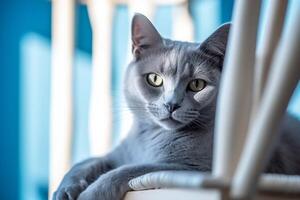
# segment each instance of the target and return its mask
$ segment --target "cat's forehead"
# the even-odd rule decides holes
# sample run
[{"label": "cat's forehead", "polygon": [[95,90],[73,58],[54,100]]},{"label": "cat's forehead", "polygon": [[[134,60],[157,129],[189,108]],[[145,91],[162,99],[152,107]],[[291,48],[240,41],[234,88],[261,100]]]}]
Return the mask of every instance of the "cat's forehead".
[{"label": "cat's forehead", "polygon": [[139,61],[137,69],[140,74],[146,74],[152,72],[175,78],[181,79],[188,78],[200,78],[203,76],[210,76],[211,71],[211,67],[207,65],[206,59],[202,57],[199,48],[200,44],[193,43],[172,41],[168,41],[163,48],[149,53],[140,61]]},{"label": "cat's forehead", "polygon": [[178,44],[166,49],[163,55],[163,57],[161,61],[160,70],[163,73],[167,75],[180,75],[181,77],[185,76],[190,77],[198,73],[204,72],[205,70],[201,64],[202,62],[200,58],[196,56],[198,51],[198,45],[186,43],[180,43]]}]

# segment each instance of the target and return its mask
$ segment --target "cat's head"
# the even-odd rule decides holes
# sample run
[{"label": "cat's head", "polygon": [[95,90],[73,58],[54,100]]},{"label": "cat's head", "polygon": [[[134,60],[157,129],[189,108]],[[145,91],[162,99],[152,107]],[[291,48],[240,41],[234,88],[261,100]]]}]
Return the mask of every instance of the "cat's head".
[{"label": "cat's head", "polygon": [[221,72],[225,53],[228,34],[230,25],[226,24],[220,27],[201,44],[175,41],[162,38],[150,21],[144,16],[140,14],[136,14],[132,21],[132,49],[133,59],[128,68],[125,77],[125,93],[128,104],[135,116],[135,120],[142,120],[150,123],[154,123],[168,130],[185,128],[201,128],[205,127],[213,120],[214,116],[216,99]]}]

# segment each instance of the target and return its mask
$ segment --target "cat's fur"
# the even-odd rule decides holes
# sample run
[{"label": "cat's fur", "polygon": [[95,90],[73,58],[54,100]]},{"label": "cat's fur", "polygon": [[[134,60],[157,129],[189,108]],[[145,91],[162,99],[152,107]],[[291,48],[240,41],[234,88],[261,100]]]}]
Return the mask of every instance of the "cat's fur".
[{"label": "cat's fur", "polygon": [[[164,170],[192,170],[211,171],[214,119],[217,93],[226,47],[228,33],[230,25],[226,24],[217,29],[208,39],[201,44],[174,41],[162,38],[147,18],[137,13],[133,19],[132,26],[132,51],[134,58],[127,70],[125,78],[125,92],[128,105],[134,115],[134,123],[129,135],[119,146],[103,158],[93,158],[82,162],[76,165],[68,172],[54,195],[54,199],[69,199],[90,200],[94,199],[109,200],[120,200],[129,189],[128,183],[131,179],[149,172]],[[285,173],[300,173],[300,159],[296,160],[293,155],[289,157],[281,155],[287,151],[296,151],[292,148],[298,148],[300,154],[299,141],[300,134],[298,136],[298,143],[294,142],[294,147],[290,146],[290,150],[281,145],[277,150],[268,168],[270,172]],[[164,77],[163,87],[152,87],[146,82],[145,75],[154,72]],[[205,88],[199,92],[194,92],[187,90],[187,86],[190,81],[199,77],[207,82]],[[286,135],[285,144],[291,144],[290,138]]]}]

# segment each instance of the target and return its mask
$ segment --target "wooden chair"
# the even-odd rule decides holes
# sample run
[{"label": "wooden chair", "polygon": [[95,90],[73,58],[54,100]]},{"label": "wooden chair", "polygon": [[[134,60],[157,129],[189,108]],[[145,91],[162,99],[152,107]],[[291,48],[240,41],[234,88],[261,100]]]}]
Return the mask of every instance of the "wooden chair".
[{"label": "wooden chair", "polygon": [[[151,173],[135,179],[129,183],[132,188],[137,190],[163,187],[176,189],[166,189],[131,192],[126,195],[125,200],[144,199],[252,199],[288,199],[299,198],[300,192],[300,178],[296,176],[272,175],[262,175],[262,171],[276,134],[275,128],[283,114],[294,89],[300,77],[300,25],[300,8],[295,8],[291,14],[291,22],[283,27],[286,14],[287,0],[275,0],[269,3],[267,11],[267,27],[260,46],[256,47],[257,33],[261,3],[259,0],[240,0],[235,3],[233,18],[233,25],[231,29],[218,102],[214,151],[213,171],[211,175],[199,173],[173,172],[161,172]],[[93,31],[92,80],[89,126],[91,150],[91,155],[103,155],[108,151],[111,145],[112,118],[110,89],[111,69],[111,32],[114,6],[120,3],[129,4],[130,12],[139,11],[151,18],[155,10],[155,6],[161,4],[177,5],[180,14],[176,15],[178,24],[174,26],[174,35],[179,39],[192,40],[192,23],[187,11],[187,0],[153,0],[149,1],[133,0],[86,0]],[[57,186],[65,172],[69,169],[71,157],[72,119],[72,66],[74,42],[74,0],[53,0],[52,49],[52,59],[50,157],[50,195]],[[182,21],[185,25],[187,32],[180,32]]]}]

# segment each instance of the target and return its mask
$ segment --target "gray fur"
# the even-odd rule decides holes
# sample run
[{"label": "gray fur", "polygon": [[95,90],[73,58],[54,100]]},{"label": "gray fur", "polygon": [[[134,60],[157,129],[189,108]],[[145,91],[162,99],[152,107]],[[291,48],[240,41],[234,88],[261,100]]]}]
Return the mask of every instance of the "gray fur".
[{"label": "gray fur", "polygon": [[[128,181],[145,173],[163,170],[187,170],[210,171],[212,163],[213,132],[216,102],[219,83],[226,47],[228,33],[230,25],[226,24],[222,26],[205,41],[201,44],[175,41],[162,38],[147,18],[137,13],[133,19],[132,32],[132,51],[134,58],[127,68],[124,87],[127,103],[134,116],[134,123],[128,136],[121,144],[105,157],[90,159],[74,166],[65,176],[57,191],[54,195],[54,199],[70,199],[89,200],[95,199],[108,200],[120,200],[129,189]],[[145,75],[154,72],[162,76],[164,81],[162,87],[152,87],[146,82]],[[205,88],[199,92],[194,92],[187,90],[187,86],[190,81],[199,77],[207,82]],[[269,171],[284,172],[288,167],[271,167]],[[172,105],[177,108],[171,112],[165,104]],[[275,155],[271,161],[277,164]],[[296,167],[299,167],[299,159]],[[284,151],[284,148],[279,151]]]}]

